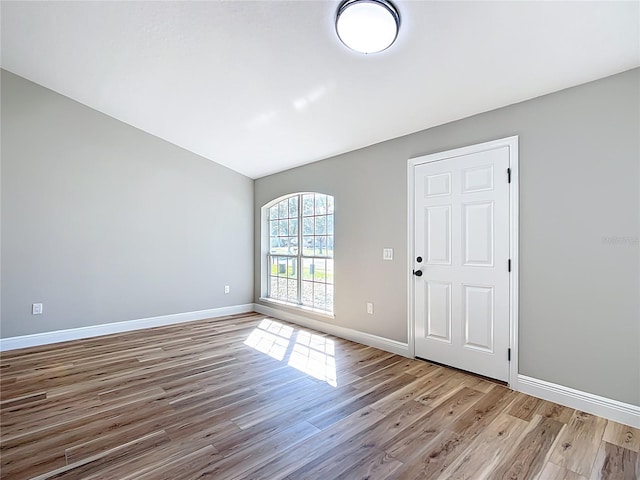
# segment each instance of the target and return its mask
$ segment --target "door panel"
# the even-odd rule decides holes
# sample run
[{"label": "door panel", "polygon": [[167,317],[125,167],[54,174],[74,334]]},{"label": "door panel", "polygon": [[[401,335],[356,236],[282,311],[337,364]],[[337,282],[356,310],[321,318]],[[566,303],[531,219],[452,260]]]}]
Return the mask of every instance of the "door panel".
[{"label": "door panel", "polygon": [[[507,268],[509,253],[509,185],[507,181],[507,169],[509,165],[509,146],[500,146],[493,149],[416,165],[414,172],[414,233],[414,268],[422,270],[422,276],[414,276],[415,348],[416,356],[442,363],[504,381],[508,380],[509,365],[507,358],[509,343],[509,274]],[[417,263],[417,257],[423,257],[423,262]]]},{"label": "door panel", "polygon": [[427,316],[427,336],[434,339],[451,343],[451,285],[447,283],[431,282],[425,283],[427,290],[427,305],[428,309]]},{"label": "door panel", "polygon": [[431,175],[427,175],[425,178],[426,185],[425,192],[425,197],[432,197],[444,195],[449,195],[451,192],[451,177],[450,173],[441,173],[443,174]]},{"label": "door panel", "polygon": [[462,205],[463,229],[462,236],[463,250],[464,254],[463,261],[463,266],[493,266],[494,239],[493,224],[493,201]]},{"label": "door panel", "polygon": [[464,184],[463,189],[463,193],[469,193],[486,190],[493,190],[493,165],[484,165],[486,166],[468,168],[463,171],[463,178]]},{"label": "door panel", "polygon": [[493,330],[495,322],[493,305],[494,301],[494,291],[493,287],[469,285],[463,285],[463,300],[465,335],[465,341],[464,346],[470,348],[492,353],[493,351]]},{"label": "door panel", "polygon": [[451,260],[450,256],[451,250],[451,217],[450,206],[445,205],[430,207],[425,208],[426,226],[427,230],[431,233],[426,240],[426,254],[427,264],[433,265],[440,264],[450,264]]}]

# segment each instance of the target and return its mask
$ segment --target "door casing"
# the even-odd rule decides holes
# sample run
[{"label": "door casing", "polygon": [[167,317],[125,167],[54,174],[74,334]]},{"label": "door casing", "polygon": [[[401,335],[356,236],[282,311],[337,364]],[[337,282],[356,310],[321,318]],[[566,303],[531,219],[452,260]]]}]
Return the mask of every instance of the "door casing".
[{"label": "door casing", "polygon": [[469,146],[411,158],[408,160],[407,181],[407,223],[408,227],[407,240],[408,316],[408,352],[410,357],[415,357],[415,324],[414,277],[411,273],[414,265],[415,250],[414,239],[415,167],[422,164],[485,151],[505,146],[509,147],[509,161],[511,172],[511,179],[509,197],[509,244],[511,264],[511,273],[509,277],[509,319],[511,359],[509,367],[509,387],[517,390],[518,366],[518,290],[519,268],[518,247],[519,203],[519,178],[518,135],[504,138]]}]

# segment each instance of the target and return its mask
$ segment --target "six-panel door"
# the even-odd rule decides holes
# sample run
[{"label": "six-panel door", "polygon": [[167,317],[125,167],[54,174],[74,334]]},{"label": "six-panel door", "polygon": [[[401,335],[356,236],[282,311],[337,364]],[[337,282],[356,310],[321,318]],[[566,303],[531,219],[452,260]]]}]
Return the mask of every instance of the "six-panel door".
[{"label": "six-panel door", "polygon": [[509,369],[507,351],[509,344],[509,279],[508,275],[509,243],[509,185],[507,179],[507,169],[509,165],[509,147],[503,146],[491,150],[420,164],[415,167],[415,216],[414,220],[415,248],[414,270],[422,270],[422,276],[414,277],[415,321],[415,356],[452,366],[504,381],[508,381]]}]

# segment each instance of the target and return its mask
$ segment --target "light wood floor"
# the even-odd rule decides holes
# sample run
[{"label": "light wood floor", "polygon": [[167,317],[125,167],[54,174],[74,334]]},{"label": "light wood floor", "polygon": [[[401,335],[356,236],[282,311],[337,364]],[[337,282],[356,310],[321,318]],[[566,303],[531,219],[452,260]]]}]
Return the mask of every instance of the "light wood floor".
[{"label": "light wood floor", "polygon": [[50,478],[63,479],[305,479],[533,479],[552,480],[619,479],[636,480],[640,471],[640,431],[613,422],[508,390],[501,385],[422,361],[412,360],[254,314],[249,314],[2,353],[1,358],[1,479]]}]

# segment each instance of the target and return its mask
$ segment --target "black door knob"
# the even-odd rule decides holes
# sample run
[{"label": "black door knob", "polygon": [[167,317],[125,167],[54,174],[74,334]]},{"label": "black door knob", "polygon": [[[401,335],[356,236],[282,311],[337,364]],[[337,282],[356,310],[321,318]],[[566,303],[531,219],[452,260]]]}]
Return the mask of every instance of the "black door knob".
[{"label": "black door knob", "polygon": [[418,270],[413,272],[414,275],[419,277],[422,276],[423,272],[420,270]]}]

